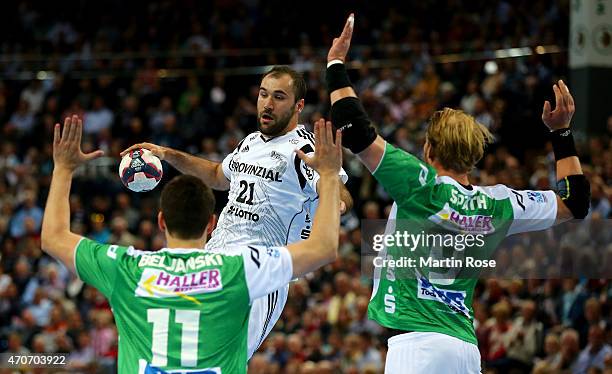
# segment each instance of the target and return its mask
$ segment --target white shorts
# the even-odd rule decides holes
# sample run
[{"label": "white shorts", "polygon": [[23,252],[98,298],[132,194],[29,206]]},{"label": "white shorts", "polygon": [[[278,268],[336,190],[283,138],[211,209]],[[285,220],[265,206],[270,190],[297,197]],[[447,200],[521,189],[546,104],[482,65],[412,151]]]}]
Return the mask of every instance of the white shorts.
[{"label": "white shorts", "polygon": [[289,285],[287,285],[265,296],[254,300],[251,306],[248,328],[247,359],[250,359],[270,332],[280,317],[287,300],[288,295]]},{"label": "white shorts", "polygon": [[412,332],[395,336],[389,339],[385,368],[385,374],[395,374],[400,373],[405,374],[480,374],[481,366],[480,354],[477,346],[454,337],[440,333],[426,332]]}]

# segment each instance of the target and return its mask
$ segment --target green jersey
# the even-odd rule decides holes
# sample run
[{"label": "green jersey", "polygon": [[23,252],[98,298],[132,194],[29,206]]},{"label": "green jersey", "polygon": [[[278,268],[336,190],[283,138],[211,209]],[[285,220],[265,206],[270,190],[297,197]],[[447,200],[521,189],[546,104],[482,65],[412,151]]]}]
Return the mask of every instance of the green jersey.
[{"label": "green jersey", "polygon": [[556,194],[552,191],[517,191],[502,185],[485,187],[475,186],[463,186],[450,177],[437,176],[435,169],[411,155],[387,143],[384,156],[373,174],[395,202],[387,226],[387,233],[407,231],[423,237],[432,232],[453,238],[468,233],[481,236],[480,246],[459,246],[450,242],[451,246],[435,244],[424,244],[423,240],[410,251],[394,242],[385,248],[379,256],[389,260],[409,257],[409,266],[398,268],[398,264],[387,261],[375,269],[373,293],[369,307],[369,317],[384,326],[405,331],[434,332],[445,334],[476,344],[477,342],[473,326],[472,299],[479,272],[468,268],[469,261],[490,259],[495,249],[504,237],[514,233],[546,229],[554,223],[557,209]]},{"label": "green jersey", "polygon": [[75,264],[79,278],[100,290],[109,301],[114,314],[119,336],[118,373],[164,373],[181,372],[209,374],[232,373],[246,373],[247,331],[251,302],[287,284],[292,279],[292,262],[288,250],[283,247],[248,246],[224,249],[223,254],[200,249],[164,249],[154,252],[136,250],[132,247],[102,244],[83,238],[76,247]]}]

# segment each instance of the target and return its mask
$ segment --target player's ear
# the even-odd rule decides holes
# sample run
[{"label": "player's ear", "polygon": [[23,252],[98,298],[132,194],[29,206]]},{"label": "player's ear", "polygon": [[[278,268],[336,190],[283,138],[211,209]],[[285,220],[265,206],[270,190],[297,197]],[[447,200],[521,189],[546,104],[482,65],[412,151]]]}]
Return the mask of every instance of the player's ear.
[{"label": "player's ear", "polygon": [[218,220],[218,218],[216,214],[212,214],[206,227],[205,231],[208,238],[212,233],[213,231],[216,227]]},{"label": "player's ear", "polygon": [[158,228],[159,228],[161,232],[165,232],[166,228],[165,220],[162,212],[160,211],[159,210],[157,218]]},{"label": "player's ear", "polygon": [[427,163],[432,164],[434,160],[434,156],[432,148],[430,143],[426,140],[424,146],[424,153],[423,151],[424,158]]},{"label": "player's ear", "polygon": [[305,100],[303,99],[301,99],[297,101],[296,106],[296,110],[299,114],[303,109],[305,104]]}]

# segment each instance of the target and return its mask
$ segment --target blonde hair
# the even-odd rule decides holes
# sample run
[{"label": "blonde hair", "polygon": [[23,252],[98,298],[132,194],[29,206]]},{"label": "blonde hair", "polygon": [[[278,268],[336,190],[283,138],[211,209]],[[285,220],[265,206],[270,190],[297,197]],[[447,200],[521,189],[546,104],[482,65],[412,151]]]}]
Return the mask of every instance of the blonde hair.
[{"label": "blonde hair", "polygon": [[452,170],[456,172],[465,173],[470,171],[483,156],[485,147],[493,140],[493,136],[486,127],[476,121],[472,116],[467,114],[460,110],[456,110],[448,108],[437,111],[432,115],[426,134],[427,140],[431,147],[430,154],[430,158],[435,159],[446,169]]}]

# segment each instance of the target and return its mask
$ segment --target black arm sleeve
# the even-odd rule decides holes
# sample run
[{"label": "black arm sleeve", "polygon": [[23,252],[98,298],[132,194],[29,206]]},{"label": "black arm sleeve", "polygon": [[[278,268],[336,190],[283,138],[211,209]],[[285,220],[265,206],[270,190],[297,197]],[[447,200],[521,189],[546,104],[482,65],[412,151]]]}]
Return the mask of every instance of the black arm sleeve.
[{"label": "black arm sleeve", "polygon": [[584,175],[581,174],[577,175],[571,175],[557,181],[558,194],[564,203],[571,212],[574,218],[581,219],[586,217],[589,211],[591,195],[590,186],[589,182]]},{"label": "black arm sleeve", "polygon": [[[331,117],[334,127],[342,130],[343,138],[343,146],[355,153],[359,153],[373,143],[377,135],[375,130],[359,99],[355,97],[345,97],[332,105],[331,112]],[[344,64],[333,64],[326,69],[326,82],[327,88],[329,93],[342,88],[351,86],[350,80]]]},{"label": "black arm sleeve", "polygon": [[342,131],[343,145],[356,154],[362,151],[372,144],[376,138],[377,134],[359,99],[354,97],[346,97],[333,104],[331,110],[331,119],[335,128],[340,128]]}]

